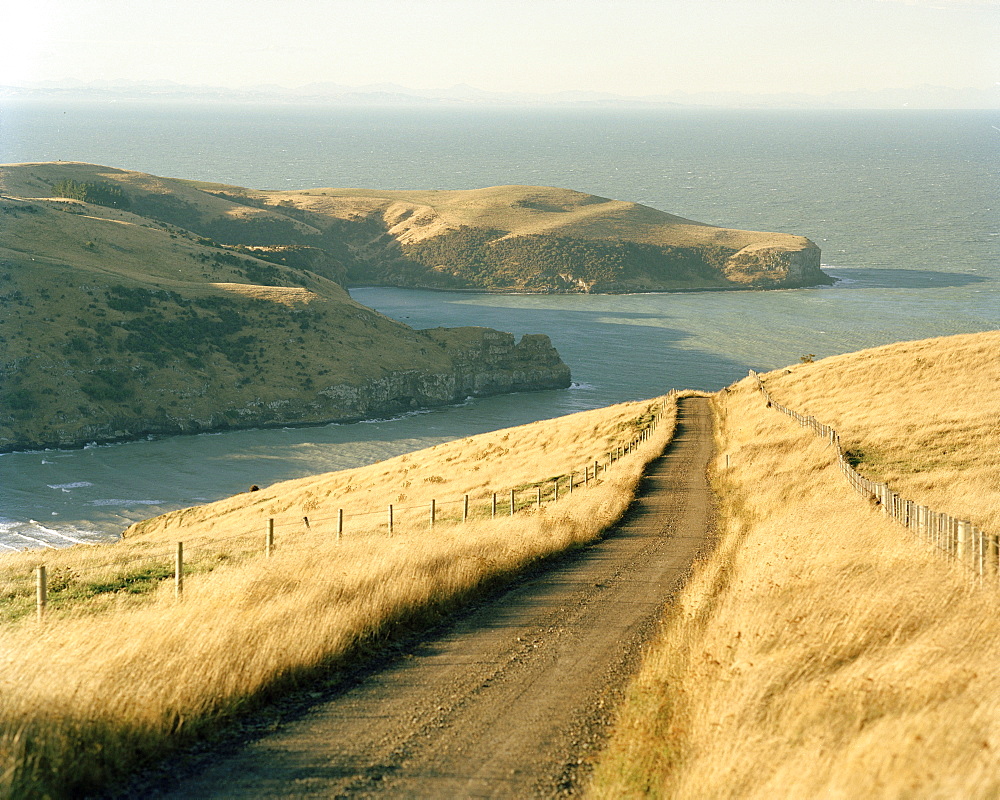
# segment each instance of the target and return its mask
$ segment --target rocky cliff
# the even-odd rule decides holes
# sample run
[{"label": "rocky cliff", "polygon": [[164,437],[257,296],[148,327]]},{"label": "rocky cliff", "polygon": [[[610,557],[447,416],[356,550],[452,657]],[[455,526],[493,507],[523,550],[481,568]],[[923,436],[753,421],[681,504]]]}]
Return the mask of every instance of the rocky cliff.
[{"label": "rocky cliff", "polygon": [[[308,394],[279,398],[245,395],[205,412],[199,402],[172,408],[169,412],[162,408],[149,415],[118,412],[104,417],[69,419],[63,414],[30,437],[0,436],[0,451],[52,447],[75,447],[92,442],[104,443],[130,440],[156,434],[186,434],[247,428],[346,422],[389,416],[414,409],[436,407],[460,402],[468,398],[514,392],[567,388],[570,383],[570,371],[545,335],[525,335],[518,344],[512,334],[485,328],[438,329],[424,332],[431,348],[443,350],[447,360],[436,369],[405,369],[389,371],[379,377],[320,385]],[[208,397],[214,389],[207,381],[194,394]]]}]

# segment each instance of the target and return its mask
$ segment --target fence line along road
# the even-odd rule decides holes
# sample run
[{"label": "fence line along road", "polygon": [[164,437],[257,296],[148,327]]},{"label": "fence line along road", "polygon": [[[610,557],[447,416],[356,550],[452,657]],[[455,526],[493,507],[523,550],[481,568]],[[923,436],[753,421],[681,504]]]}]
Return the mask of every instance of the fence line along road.
[{"label": "fence line along road", "polygon": [[836,448],[840,470],[857,493],[866,499],[877,503],[887,515],[935,547],[946,557],[969,569],[980,578],[989,577],[995,580],[1000,576],[1000,535],[988,533],[976,527],[966,520],[961,520],[902,497],[885,483],[880,483],[865,477],[851,465],[842,447],[839,433],[829,426],[819,422],[814,416],[807,416],[776,402],[765,387],[758,373],[750,369],[749,374],[754,379],[768,406],[795,419],[801,426],[810,428]]},{"label": "fence line along road", "polygon": [[[390,504],[382,510],[371,510],[345,514],[345,508],[339,508],[335,515],[327,517],[299,516],[294,521],[278,522],[273,516],[267,519],[264,537],[263,556],[269,559],[277,550],[276,528],[291,529],[297,533],[322,533],[323,523],[335,521],[335,541],[341,542],[345,531],[345,520],[384,515],[382,529],[391,535],[398,532],[401,511],[419,510],[426,521],[423,526],[431,530],[438,524],[470,521],[470,495],[466,494],[461,499],[449,501],[430,499],[428,503],[404,506]],[[674,398],[677,392],[672,388],[643,426],[628,440],[622,442],[605,453],[606,458],[589,461],[580,472],[572,471],[567,475],[535,482],[510,489],[509,517],[524,510],[541,509],[546,496],[553,503],[572,495],[574,488],[588,487],[620,460],[637,451],[640,445],[651,438],[666,410],[668,398]],[[148,564],[172,561],[175,596],[179,599],[183,598],[185,565],[183,542],[178,542],[169,551],[143,554],[115,563],[119,568],[140,562]],[[44,620],[49,600],[49,578],[45,564],[36,566],[36,616],[39,622]],[[498,517],[497,492],[485,496],[489,519]],[[461,513],[453,518],[443,518],[439,513],[441,507],[451,505],[461,506]],[[248,532],[224,537],[213,542],[248,538]],[[357,532],[372,532],[380,526],[375,522],[375,527],[363,524]],[[566,491],[561,495],[559,490],[561,481]],[[552,489],[543,493],[543,486]]]}]

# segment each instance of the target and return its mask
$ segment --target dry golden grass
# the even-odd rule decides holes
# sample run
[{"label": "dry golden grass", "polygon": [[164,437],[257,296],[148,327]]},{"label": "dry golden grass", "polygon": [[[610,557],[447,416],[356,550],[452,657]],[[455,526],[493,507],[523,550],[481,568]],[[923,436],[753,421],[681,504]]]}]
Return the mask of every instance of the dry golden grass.
[{"label": "dry golden grass", "polygon": [[[371,214],[382,215],[396,238],[405,243],[417,242],[466,225],[507,231],[514,236],[550,233],[587,239],[620,238],[624,240],[678,246],[720,245],[737,250],[750,245],[798,250],[807,242],[803,237],[776,232],[758,232],[724,228],[694,221],[633,202],[615,200],[557,187],[507,185],[468,190],[380,190],[349,188],[325,188],[285,191],[266,191],[165,177],[76,162],[51,162],[0,165],[0,192],[23,197],[50,197],[52,184],[66,177],[80,182],[97,181],[120,183],[130,190],[171,196],[205,217],[273,218],[281,201],[288,201],[333,219],[359,219]],[[208,193],[238,193],[274,205],[275,209],[234,204]],[[314,227],[292,218],[292,222],[301,232],[317,232]]]},{"label": "dry golden grass", "polygon": [[[628,507],[646,462],[660,453],[671,434],[674,406],[669,403],[654,436],[594,482],[543,506],[496,519],[480,519],[428,529],[425,509],[390,536],[384,531],[382,514],[363,531],[360,512],[404,491],[410,499],[450,499],[481,489],[504,489],[576,471],[617,444],[629,441],[662,403],[658,400],[622,405],[453,442],[360,469],[281,484],[204,507],[167,515],[135,527],[121,544],[43,554],[49,567],[67,586],[53,593],[52,612],[40,628],[27,613],[5,623],[0,655],[0,796],[77,796],[121,778],[130,771],[281,690],[332,673],[384,639],[433,620],[470,597],[483,593],[547,558],[597,538]],[[174,540],[183,540],[195,572],[186,579],[183,602],[174,600],[170,577],[154,579],[145,593],[105,592],[88,601],[78,590],[96,577],[118,582],[150,552],[169,554]],[[42,555],[33,552],[0,558],[0,595],[30,605],[30,568]],[[330,521],[304,529],[301,518],[310,513],[317,520],[339,506],[349,508],[345,534],[339,544]],[[265,516],[277,519],[277,550],[270,559],[261,556]]]},{"label": "dry golden grass", "polygon": [[546,234],[592,239],[620,238],[624,240],[679,246],[696,246],[711,243],[738,249],[751,245],[799,249],[806,241],[801,237],[780,233],[747,231],[717,227],[687,219],[636,203],[614,200],[556,187],[508,185],[469,190],[412,190],[314,189],[306,191],[268,192],[269,197],[290,200],[297,205],[335,217],[350,218],[360,212],[379,212],[390,225],[390,232],[404,243],[416,242],[465,226],[508,231],[511,236]]},{"label": "dry golden grass", "polygon": [[[995,586],[976,587],[966,572],[948,562],[848,489],[827,443],[785,416],[765,407],[752,382],[746,379],[716,400],[721,419],[715,481],[721,497],[719,545],[683,592],[633,686],[589,793],[596,797],[754,798],[993,797],[1000,795],[1000,690],[994,678],[1000,655],[1000,598]],[[923,458],[920,450],[900,434],[918,420],[947,438],[956,453],[969,453],[968,431],[986,437],[983,403],[996,390],[994,374],[980,360],[997,342],[995,333],[885,348],[795,368],[785,377],[764,376],[777,400],[831,423],[863,448],[874,440],[900,460]],[[956,462],[938,473],[951,475],[950,485],[926,500],[962,516],[996,520],[996,497],[964,489],[965,477],[997,483],[997,465]],[[915,376],[912,396],[891,386],[911,379],[899,366],[920,357],[941,367],[943,382],[959,390],[947,400],[930,377]]]},{"label": "dry golden grass", "polygon": [[842,436],[842,446],[862,458],[857,468],[868,477],[891,484],[893,490],[932,509],[972,521],[974,525],[992,533],[1000,532],[1000,383],[1000,331],[894,344],[797,366],[762,377],[776,401],[834,427]]}]

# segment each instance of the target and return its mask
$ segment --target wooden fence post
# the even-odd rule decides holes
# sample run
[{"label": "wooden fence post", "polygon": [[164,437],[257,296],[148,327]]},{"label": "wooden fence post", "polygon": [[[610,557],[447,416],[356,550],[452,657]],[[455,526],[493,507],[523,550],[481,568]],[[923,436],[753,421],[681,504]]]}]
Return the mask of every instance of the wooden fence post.
[{"label": "wooden fence post", "polygon": [[40,624],[44,619],[47,603],[47,575],[45,565],[39,565],[36,569],[36,612],[37,620]]},{"label": "wooden fence post", "polygon": [[433,528],[435,524],[436,508],[436,502],[433,498],[430,502],[430,508],[429,527]]},{"label": "wooden fence post", "polygon": [[495,491],[492,495],[492,501],[491,518],[496,518],[497,514],[497,494]]},{"label": "wooden fence post", "polygon": [[393,533],[394,520],[393,517],[393,504],[388,505],[387,515],[388,533],[391,534]]},{"label": "wooden fence post", "polygon": [[536,489],[536,507],[541,509],[542,499],[542,490],[540,485]]},{"label": "wooden fence post", "polygon": [[510,515],[514,517],[515,511],[515,490],[511,488],[510,493]]},{"label": "wooden fence post", "polygon": [[463,510],[463,514],[462,519],[463,523],[467,522],[469,514],[469,495],[465,493],[464,497]]},{"label": "wooden fence post", "polygon": [[959,561],[964,563],[968,558],[970,552],[969,529],[969,522],[960,519],[957,524],[957,548],[956,557]]},{"label": "wooden fence post", "polygon": [[972,529],[975,545],[975,550],[976,572],[981,579],[985,573],[985,537],[980,529],[973,527]]},{"label": "wooden fence post", "polygon": [[337,542],[341,542],[344,528],[344,512],[342,508],[338,509],[337,526]]},{"label": "wooden fence post", "polygon": [[175,567],[175,597],[180,600],[183,595],[183,580],[184,576],[183,565],[183,542],[176,542]]},{"label": "wooden fence post", "polygon": [[574,485],[575,473],[571,471],[569,478],[569,494],[573,494]]},{"label": "wooden fence post", "polygon": [[274,549],[274,518],[269,518],[268,520],[265,541],[265,554],[267,558],[271,557]]},{"label": "wooden fence post", "polygon": [[559,483],[557,478],[553,482],[553,502],[557,502],[559,498]]}]

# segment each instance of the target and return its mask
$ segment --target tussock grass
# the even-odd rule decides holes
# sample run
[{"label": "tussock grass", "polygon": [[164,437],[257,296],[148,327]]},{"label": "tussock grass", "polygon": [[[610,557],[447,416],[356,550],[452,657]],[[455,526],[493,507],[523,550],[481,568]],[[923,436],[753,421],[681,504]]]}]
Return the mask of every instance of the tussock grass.
[{"label": "tussock grass", "polygon": [[[830,446],[787,417],[766,408],[750,380],[717,397],[720,455],[714,479],[721,496],[719,548],[698,569],[667,620],[633,687],[590,791],[594,797],[775,798],[830,797],[996,797],[1000,792],[1000,693],[994,677],[1000,653],[1000,598],[994,586],[976,587],[967,575],[853,494],[837,470]],[[998,342],[995,333],[889,347],[794,368],[785,377],[764,377],[777,400],[833,425],[863,448],[876,441],[893,460],[922,458],[920,446],[901,434],[918,421],[941,432],[957,459],[937,473],[940,494],[920,500],[957,514],[989,521],[999,512],[991,495],[967,490],[966,478],[997,481],[996,462],[961,464],[960,459],[988,441],[988,426],[981,426],[984,404],[996,408],[994,367],[979,360]],[[910,394],[891,385],[908,380],[898,365],[919,357],[941,367],[948,394],[931,379],[916,378]],[[901,471],[883,476],[901,485],[908,474]],[[970,427],[983,441],[966,443]],[[916,493],[917,482],[901,490]]]},{"label": "tussock grass", "polygon": [[269,560],[261,556],[264,514],[280,521],[301,519],[306,503],[315,518],[352,500],[352,514],[385,500],[405,474],[416,497],[453,497],[480,486],[509,486],[565,473],[631,437],[661,404],[659,400],[621,405],[449,443],[364,468],[289,482],[206,506],[170,514],[134,527],[121,544],[0,558],[5,599],[30,586],[30,566],[42,558],[69,583],[119,580],[149,553],[169,553],[171,542],[181,539],[198,570],[187,579],[182,603],[172,597],[172,580],[162,580],[144,592],[112,591],[57,604],[41,628],[29,617],[4,623],[0,656],[0,796],[78,796],[112,784],[140,765],[195,737],[210,735],[219,725],[285,689],[330,676],[401,632],[428,624],[466,600],[498,586],[553,555],[592,541],[621,516],[633,497],[646,462],[658,455],[671,436],[674,407],[670,404],[654,436],[596,480],[553,503],[506,518],[473,520],[465,524],[403,525],[390,537],[383,530],[348,527],[341,542],[324,524],[277,529],[277,550]]},{"label": "tussock grass", "polygon": [[841,434],[843,447],[858,459],[857,470],[879,482],[888,482],[894,491],[936,510],[954,515],[990,532],[1000,532],[1000,424],[997,417],[1000,406],[1000,331],[900,343],[830,358],[764,375],[763,380],[776,401],[834,427]]}]

